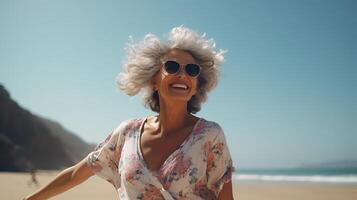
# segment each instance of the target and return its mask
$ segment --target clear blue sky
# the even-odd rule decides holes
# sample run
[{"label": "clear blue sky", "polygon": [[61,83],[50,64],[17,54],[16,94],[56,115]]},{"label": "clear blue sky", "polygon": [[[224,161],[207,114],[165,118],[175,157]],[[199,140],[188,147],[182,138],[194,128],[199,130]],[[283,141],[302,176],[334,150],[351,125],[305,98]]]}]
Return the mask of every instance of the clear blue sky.
[{"label": "clear blue sky", "polygon": [[173,26],[184,25],[201,32],[206,32],[207,36],[215,39],[219,48],[228,50],[219,85],[210,95],[199,116],[218,122],[224,129],[236,167],[240,168],[255,167],[289,167],[305,163],[312,163],[348,159],[357,159],[357,13],[357,1],[300,0],[240,1],[150,1],[77,1],[73,0],[51,1],[32,1],[0,0],[0,81],[10,92],[12,96],[19,104],[35,113],[55,120],[87,141],[96,142],[103,140],[109,131],[118,125],[121,120],[153,114],[142,106],[140,97],[128,97],[116,88],[114,80],[121,69],[125,45],[131,34],[137,41],[149,32],[164,37]]}]

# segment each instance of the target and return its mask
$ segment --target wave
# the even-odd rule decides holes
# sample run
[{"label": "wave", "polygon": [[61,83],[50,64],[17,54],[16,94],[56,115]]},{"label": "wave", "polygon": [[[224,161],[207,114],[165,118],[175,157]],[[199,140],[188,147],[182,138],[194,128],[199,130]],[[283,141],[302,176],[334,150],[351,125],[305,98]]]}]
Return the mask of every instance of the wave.
[{"label": "wave", "polygon": [[263,175],[245,174],[242,174],[238,175],[233,175],[233,179],[237,181],[278,181],[299,182],[305,182],[326,183],[340,183],[357,184],[357,175],[351,175],[327,176],[315,175],[307,176],[277,175]]}]

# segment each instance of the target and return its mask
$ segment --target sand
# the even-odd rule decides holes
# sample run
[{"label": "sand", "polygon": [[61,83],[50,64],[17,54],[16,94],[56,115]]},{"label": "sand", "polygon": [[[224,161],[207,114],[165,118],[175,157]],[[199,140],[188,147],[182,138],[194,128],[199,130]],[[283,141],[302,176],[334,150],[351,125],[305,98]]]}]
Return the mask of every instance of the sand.
[{"label": "sand", "polygon": [[[260,183],[248,183],[234,182],[234,196],[236,200],[277,200],[281,199],[286,200],[323,200],[357,200],[357,185],[315,184],[292,184],[268,182]],[[52,171],[48,172],[38,172],[36,176],[41,186],[36,186],[35,184],[31,184],[31,179],[30,174],[24,173],[0,173],[0,189],[1,187],[0,199],[2,200],[23,199],[21,198],[31,193],[47,183],[59,172],[56,171]],[[93,175],[89,180],[74,188],[62,194],[52,198],[55,200],[79,200],[83,199],[90,200],[112,200],[117,199],[117,194],[112,185],[105,181]]]},{"label": "sand", "polygon": [[247,184],[239,183],[234,185],[234,195],[235,199],[244,200],[309,200],[357,200],[357,185],[325,184],[297,183],[284,183],[266,182],[263,184]]}]

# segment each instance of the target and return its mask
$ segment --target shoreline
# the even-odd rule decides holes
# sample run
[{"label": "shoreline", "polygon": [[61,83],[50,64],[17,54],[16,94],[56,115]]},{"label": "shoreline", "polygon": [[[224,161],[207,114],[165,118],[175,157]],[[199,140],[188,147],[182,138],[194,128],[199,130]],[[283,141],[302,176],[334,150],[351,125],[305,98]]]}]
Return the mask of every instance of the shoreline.
[{"label": "shoreline", "polygon": [[274,185],[281,186],[279,185],[285,186],[283,185],[296,186],[326,186],[345,187],[357,187],[357,183],[343,183],[337,182],[339,183],[327,182],[320,182],[300,181],[280,181],[262,180],[233,180],[233,183],[236,185]]}]

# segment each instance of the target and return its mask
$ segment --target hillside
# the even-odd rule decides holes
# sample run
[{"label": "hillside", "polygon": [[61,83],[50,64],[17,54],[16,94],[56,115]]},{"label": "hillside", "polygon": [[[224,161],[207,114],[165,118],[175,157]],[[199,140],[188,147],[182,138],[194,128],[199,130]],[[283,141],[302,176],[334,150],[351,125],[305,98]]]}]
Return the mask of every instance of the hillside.
[{"label": "hillside", "polygon": [[11,99],[10,93],[0,84],[0,171],[26,171],[32,169],[61,169],[73,165],[87,155],[94,146],[85,142],[77,136],[64,128],[58,123],[36,115],[18,105],[18,103]]}]

